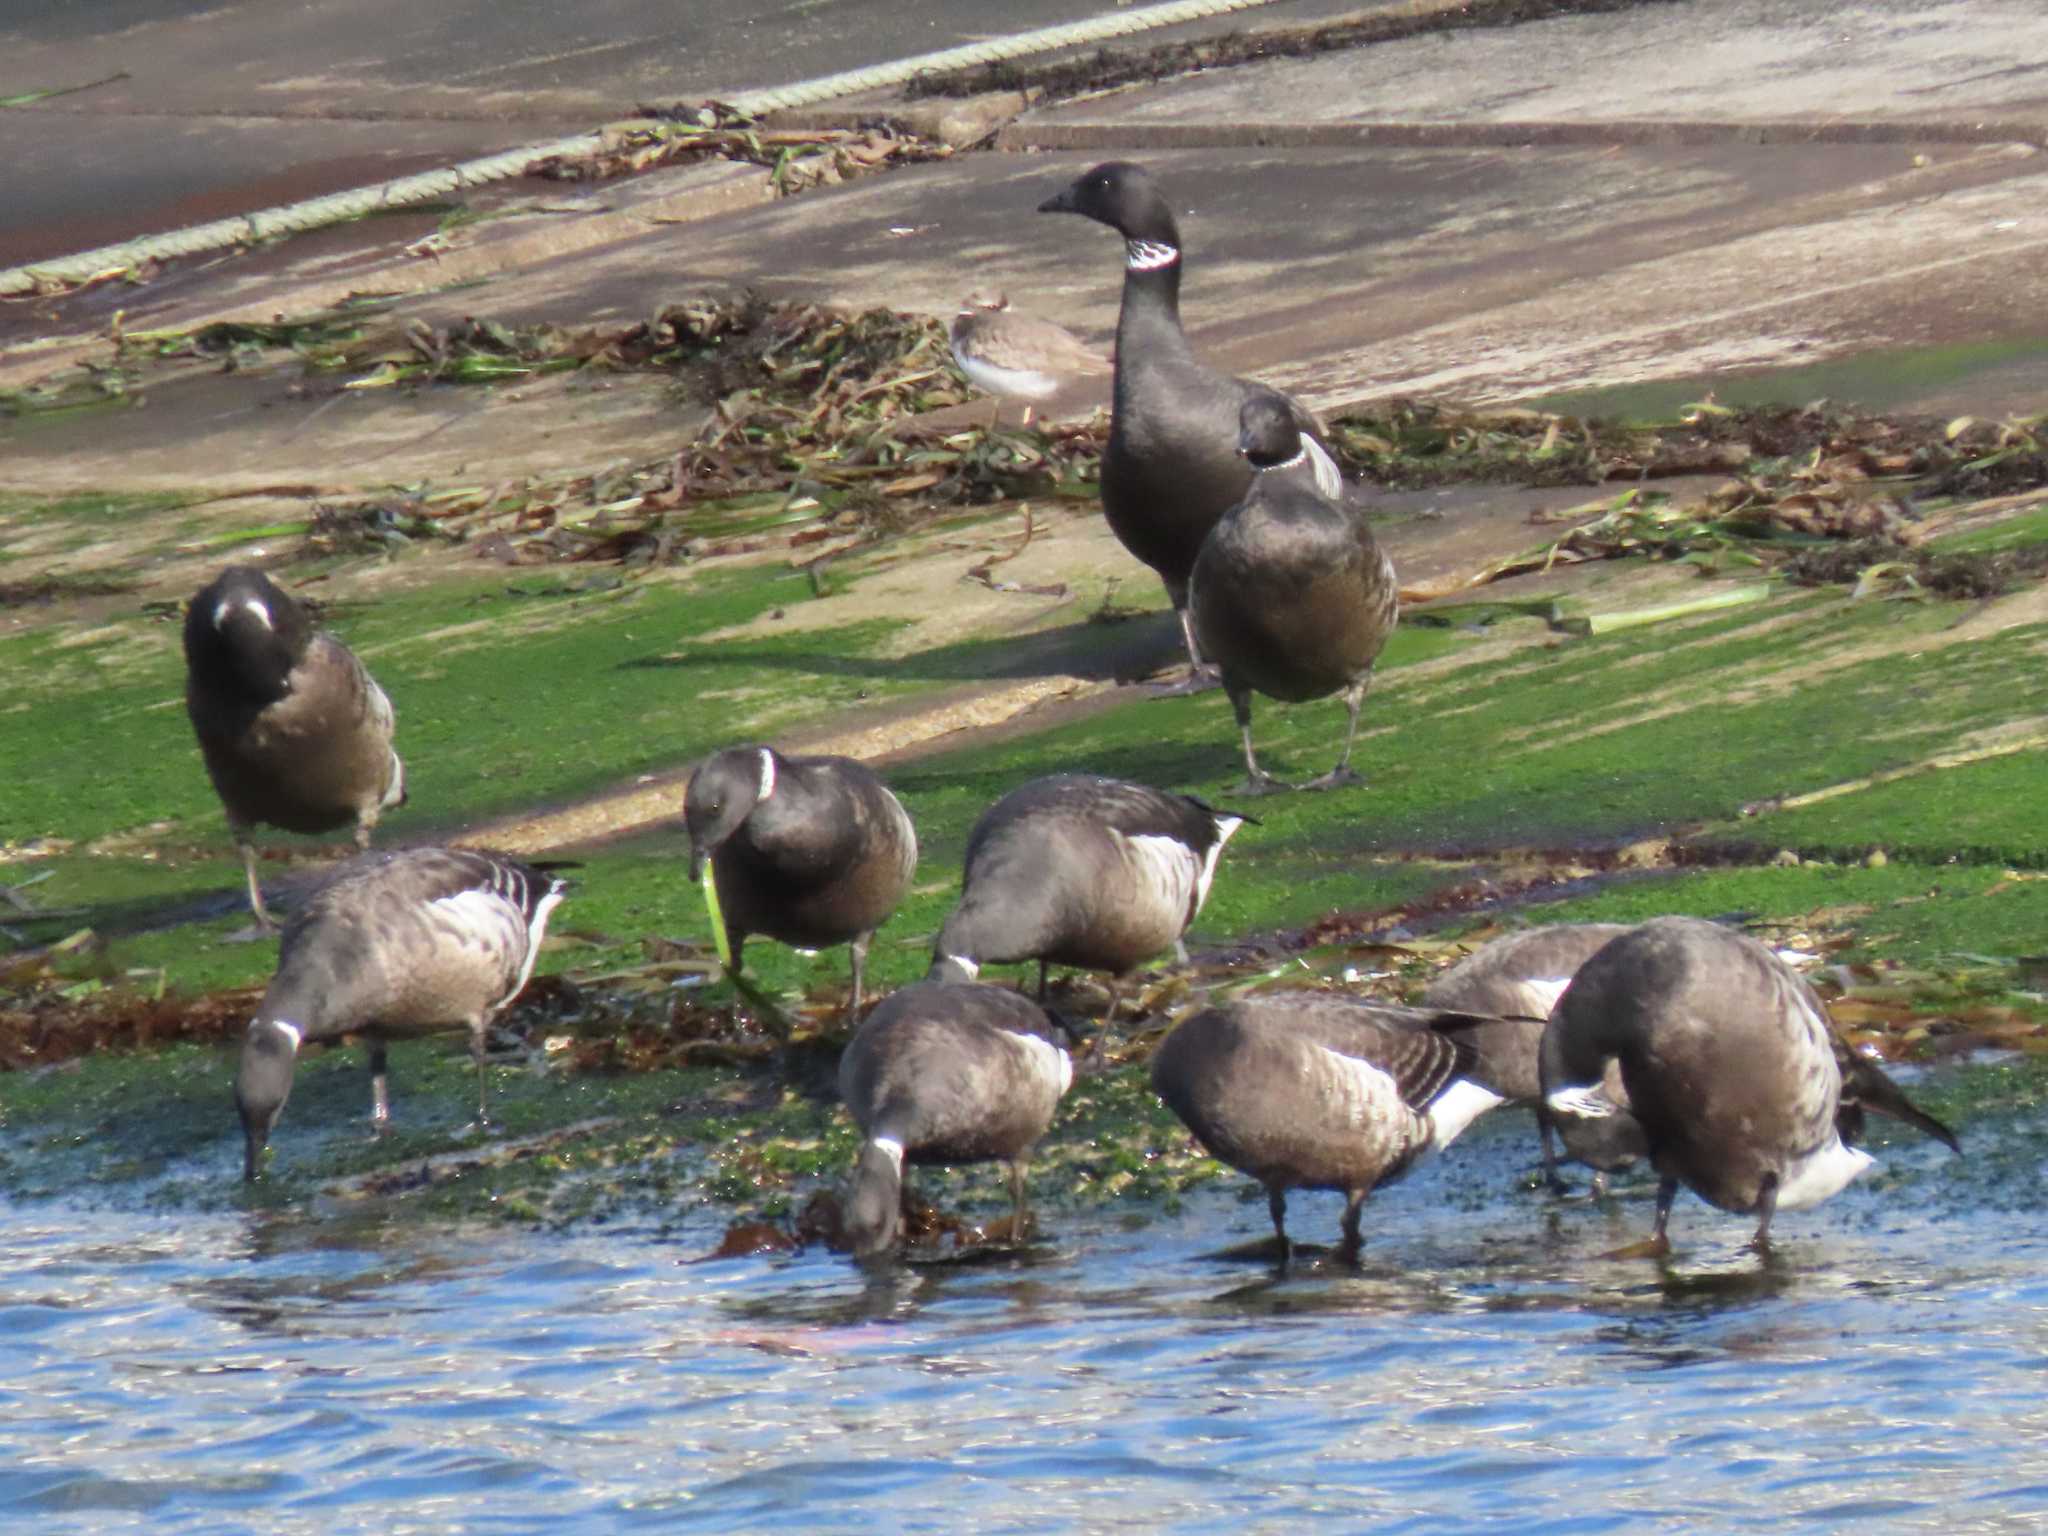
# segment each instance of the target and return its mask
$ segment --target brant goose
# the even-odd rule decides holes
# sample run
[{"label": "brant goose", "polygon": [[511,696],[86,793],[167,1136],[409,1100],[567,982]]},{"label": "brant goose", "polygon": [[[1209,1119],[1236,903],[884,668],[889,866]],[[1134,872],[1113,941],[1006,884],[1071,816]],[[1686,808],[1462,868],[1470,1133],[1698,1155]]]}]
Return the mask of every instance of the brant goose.
[{"label": "brant goose", "polygon": [[1074,1074],[1062,1031],[1044,1011],[1012,990],[931,978],[890,993],[860,1027],[842,1055],[838,1076],[841,1094],[864,1138],[848,1193],[846,1231],[854,1252],[863,1258],[894,1246],[899,1236],[902,1165],[1007,1161],[1010,1166],[1013,1240],[1023,1240],[1026,1165]]},{"label": "brant goose", "polygon": [[702,880],[708,856],[716,906],[729,936],[728,973],[739,981],[745,940],[756,933],[805,950],[850,943],[852,960],[851,1017],[859,1018],[865,957],[874,931],[891,915],[911,885],[918,854],[914,825],[896,797],[864,765],[844,757],[789,757],[763,746],[727,748],[706,759],[689,778],[685,805],[693,880]]},{"label": "brant goose", "polygon": [[[1493,1084],[1512,1104],[1528,1104],[1537,1110],[1545,1180],[1554,1189],[1560,1188],[1550,1119],[1542,1110],[1539,1061],[1543,1024],[1579,967],[1607,942],[1630,930],[1627,924],[1586,923],[1539,926],[1495,938],[1440,975],[1420,996],[1422,1006],[1500,1017],[1500,1024],[1484,1028],[1481,1047],[1496,1074]],[[1625,1112],[1597,1120],[1580,1118],[1573,1125],[1575,1156],[1595,1166],[1595,1192],[1604,1193],[1607,1172],[1629,1166],[1645,1152],[1639,1126]],[[1617,1066],[1610,1071],[1607,1086],[1619,1103],[1626,1104]]]},{"label": "brant goose", "polygon": [[1845,1051],[1829,1024],[1823,1003],[1802,978],[1764,945],[1712,923],[1688,917],[1662,917],[1610,941],[1582,965],[1554,1009],[1541,1046],[1546,1106],[1566,1132],[1576,1119],[1613,1117],[1618,1105],[1602,1085],[1608,1064],[1618,1062],[1628,1110],[1638,1122],[1660,1182],[1653,1236],[1637,1251],[1654,1256],[1668,1252],[1667,1223],[1681,1182],[1720,1209],[1759,1218],[1752,1246],[1766,1249],[1774,1211],[1814,1205],[1835,1194],[1871,1165],[1871,1157],[1853,1145],[1867,1109],[1910,1121],[1960,1151],[1952,1132],[1911,1105],[1875,1064],[1852,1056],[1845,1088]]},{"label": "brant goose", "polygon": [[[1265,386],[1216,372],[1196,360],[1180,318],[1181,241],[1172,210],[1150,173],[1134,163],[1110,162],[1098,165],[1039,206],[1039,211],[1077,213],[1117,230],[1125,239],[1125,274],[1116,340],[1111,429],[1100,468],[1103,508],[1112,531],[1128,552],[1160,575],[1180,621],[1198,686],[1203,670],[1199,644],[1187,614],[1189,579],[1202,541],[1221,516],[1244,497],[1253,476],[1235,450],[1243,400]],[[1281,395],[1304,435],[1319,490],[1333,499],[1342,495],[1341,474],[1320,442],[1321,426],[1307,409]]]},{"label": "brant goose", "polygon": [[1152,1057],[1152,1088],[1211,1155],[1264,1184],[1283,1262],[1290,1250],[1284,1222],[1287,1189],[1336,1189],[1346,1194],[1341,1254],[1348,1262],[1358,1254],[1362,1206],[1373,1188],[1402,1176],[1423,1152],[1444,1147],[1503,1096],[1479,1081],[1474,1046],[1460,1037],[1461,1029],[1490,1022],[1459,1014],[1379,1004],[1332,992],[1280,991],[1251,995],[1192,1014],[1165,1037]]},{"label": "brant goose", "polygon": [[380,1132],[389,1124],[386,1042],[467,1026],[478,1079],[478,1122],[485,1122],[485,1028],[521,991],[531,974],[549,915],[564,895],[565,884],[513,859],[481,851],[428,847],[358,856],[336,870],[289,920],[282,938],[279,965],[246,1035],[235,1085],[235,1098],[246,1141],[245,1179],[256,1180],[266,1144],[291,1088],[297,1052],[305,1044],[359,1034],[369,1043],[373,1124]]},{"label": "brant goose", "polygon": [[253,827],[264,823],[298,833],[320,833],[353,822],[356,845],[364,850],[383,810],[406,801],[403,764],[391,747],[396,717],[385,693],[344,643],[315,627],[305,608],[253,566],[229,566],[194,597],[186,613],[183,638],[188,668],[186,703],[208,771],[245,864],[251,909],[260,928],[274,930],[257,878]]},{"label": "brant goose", "polygon": [[1347,735],[1337,765],[1303,787],[1317,790],[1358,781],[1349,766],[1360,711],[1375,661],[1398,620],[1398,582],[1363,513],[1324,497],[1307,471],[1302,438],[1284,399],[1263,391],[1246,400],[1240,412],[1239,449],[1256,474],[1244,499],[1225,514],[1204,540],[1189,580],[1189,608],[1197,644],[1218,664],[1240,731],[1248,778],[1238,792],[1256,795],[1287,787],[1257,767],[1251,736],[1251,697],[1254,690],[1291,703],[1341,693],[1348,709]]},{"label": "brant goose", "polygon": [[[967,841],[961,899],[938,933],[933,964],[957,979],[972,979],[983,964],[1039,960],[1041,1001],[1049,963],[1102,971],[1119,980],[1161,952],[1176,948],[1206,899],[1223,846],[1247,818],[1215,810],[1196,798],[1105,777],[1063,773],[1030,781],[1002,798],[979,818]],[[1115,1013],[1118,986],[1112,980],[1109,1017]]]},{"label": "brant goose", "polygon": [[966,297],[950,329],[951,353],[966,377],[980,390],[997,398],[997,416],[1002,398],[1025,401],[1022,426],[1030,426],[1033,408],[1048,401],[1074,380],[1110,372],[1110,361],[1057,323],[1013,311],[1006,294],[978,289]]}]

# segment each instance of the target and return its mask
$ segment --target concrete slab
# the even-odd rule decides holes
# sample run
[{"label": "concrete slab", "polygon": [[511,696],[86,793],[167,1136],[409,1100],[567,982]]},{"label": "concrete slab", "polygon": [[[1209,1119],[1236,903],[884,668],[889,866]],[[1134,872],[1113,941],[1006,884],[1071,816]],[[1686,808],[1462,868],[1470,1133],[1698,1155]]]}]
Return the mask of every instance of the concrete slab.
[{"label": "concrete slab", "polygon": [[[1965,46],[1967,25],[2007,25],[2022,50],[2048,27],[2005,0],[1885,0],[1838,22],[1856,43],[1832,75],[1816,7],[1678,3],[1399,45],[1302,65],[1259,65],[1094,103],[1085,149],[964,154],[788,199],[767,200],[758,168],[708,165],[544,194],[550,210],[451,231],[430,261],[406,252],[418,231],[381,221],[134,289],[20,308],[0,384],[105,347],[91,338],[118,303],[132,327],[309,312],[354,290],[411,291],[400,312],[435,325],[470,315],[571,325],[628,324],[705,289],[736,289],[949,314],[965,288],[994,280],[1019,304],[1103,342],[1113,329],[1121,271],[1116,240],[1098,226],[1030,211],[1074,173],[1159,126],[1147,113],[1207,101],[1199,146],[1142,150],[1181,209],[1188,256],[1184,311],[1199,345],[1219,362],[1298,390],[1323,407],[1394,393],[1432,392],[1485,401],[1861,356],[1888,359],[1903,349],[2039,342],[2000,354],[1988,394],[1942,379],[1940,409],[2000,410],[2048,395],[2048,158],[2029,146],[1922,141],[1759,143],[1731,116],[1719,141],[1450,146],[1261,147],[1240,113],[1294,103],[1297,121],[1380,110],[1411,66],[1476,119],[1505,110],[1518,55],[1556,61],[1570,36],[1580,39],[1579,69],[1548,68],[1559,110],[1589,108],[1597,75],[1616,119],[1642,120],[1667,103],[1669,80],[1628,64],[1632,27],[1656,34],[1670,55],[1706,59],[1741,111],[1786,113],[1791,90],[1736,92],[1741,63],[1775,51],[1801,60],[1820,102],[1837,105],[1861,81],[1873,112],[1968,85],[1984,59]],[[120,444],[0,421],[10,483],[163,485],[196,463],[243,464],[252,412],[305,413],[309,404],[228,407],[224,395],[250,384],[213,384],[204,405],[122,416]],[[511,453],[537,452],[528,419],[511,410],[467,418],[456,454],[415,458],[407,473],[450,473],[502,431]],[[291,460],[294,479],[341,480],[364,469],[362,437],[334,436],[334,475],[318,473],[323,430],[255,439]],[[584,463],[615,456],[617,441],[570,431],[552,442]],[[1079,122],[1064,106],[1025,115],[1010,138]],[[2022,111],[2029,73],[1994,75],[2002,111]],[[1865,54],[1891,59],[1889,96]],[[1321,71],[1322,95],[1303,89],[1301,69]],[[1729,37],[1731,15],[1754,32],[1748,43]],[[439,413],[450,390],[420,399]]]},{"label": "concrete slab", "polygon": [[1509,28],[1448,32],[1305,60],[1276,60],[1050,109],[1037,120],[1056,123],[1112,122],[1122,129],[1169,123],[1200,125],[1367,123],[1545,124],[1839,122],[1975,123],[1991,117],[2048,127],[2048,11],[2031,0],[1896,0],[1846,7],[1823,0],[1696,0],[1603,13],[1565,16]]}]

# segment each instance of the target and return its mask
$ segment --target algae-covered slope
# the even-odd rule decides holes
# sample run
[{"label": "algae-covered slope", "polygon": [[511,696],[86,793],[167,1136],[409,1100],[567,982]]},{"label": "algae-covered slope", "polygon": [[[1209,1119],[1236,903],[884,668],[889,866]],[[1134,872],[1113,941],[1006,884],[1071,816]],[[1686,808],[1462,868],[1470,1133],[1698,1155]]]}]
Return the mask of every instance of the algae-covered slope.
[{"label": "algae-covered slope", "polygon": [[[228,1085],[238,1021],[275,960],[275,943],[241,943],[235,860],[183,719],[174,586],[147,553],[194,541],[185,502],[130,506],[131,591],[45,591],[0,635],[9,699],[4,1005],[5,1185],[18,1195],[84,1187],[175,1205],[327,1195],[489,1210],[520,1219],[669,1221],[694,1208],[794,1214],[847,1162],[851,1135],[826,1092],[846,977],[844,951],[811,958],[757,941],[748,964],[800,1019],[785,1073],[717,970],[674,818],[689,763],[736,739],[824,745],[876,759],[919,825],[924,857],[911,898],[878,938],[869,972],[884,988],[919,975],[954,890],[967,831],[986,804],[1033,775],[1085,768],[1226,799],[1238,772],[1234,728],[1220,695],[1163,700],[1125,681],[1174,648],[1156,590],[1120,570],[1087,505],[1057,492],[1046,501],[936,508],[893,529],[864,528],[820,568],[771,508],[721,524],[721,549],[683,559],[502,564],[465,545],[400,546],[394,558],[286,542],[268,556],[370,663],[396,700],[414,799],[379,834],[396,842],[500,836],[576,864],[531,996],[492,1071],[500,1123],[478,1136],[459,1045],[430,1041],[393,1050],[396,1136],[366,1139],[367,1087],[354,1049],[309,1056],[279,1132],[270,1186],[243,1193]],[[1688,912],[1735,919],[1830,956],[1850,1027],[1894,1053],[2037,1041],[2033,940],[2048,920],[2035,764],[2048,716],[2048,614],[2030,577],[1971,603],[1925,596],[1910,583],[1762,584],[1745,540],[1775,562],[1774,534],[1594,509],[1570,526],[1594,531],[1553,560],[1519,560],[1544,533],[1506,522],[1473,568],[1519,559],[1483,602],[1396,634],[1363,715],[1356,789],[1264,799],[1226,854],[1185,967],[1167,966],[1141,990],[1147,1022],[1118,1028],[1046,1143],[1047,1200],[1158,1199],[1213,1173],[1144,1091],[1136,1059],[1173,1011],[1204,990],[1330,976],[1398,995],[1457,952],[1456,934],[1520,920]],[[1339,704],[1260,705],[1261,749],[1282,774],[1323,766],[1341,732]],[[1456,519],[1387,519],[1386,536],[1411,570],[1444,566]],[[275,839],[265,873],[286,906],[326,858],[319,845]],[[2014,501],[1967,536],[2010,552],[2040,542],[2032,507]],[[60,531],[105,513],[15,505],[10,515]],[[1075,980],[1060,999],[1086,1016],[1102,993]],[[1651,608],[1663,622],[1606,623]]]}]

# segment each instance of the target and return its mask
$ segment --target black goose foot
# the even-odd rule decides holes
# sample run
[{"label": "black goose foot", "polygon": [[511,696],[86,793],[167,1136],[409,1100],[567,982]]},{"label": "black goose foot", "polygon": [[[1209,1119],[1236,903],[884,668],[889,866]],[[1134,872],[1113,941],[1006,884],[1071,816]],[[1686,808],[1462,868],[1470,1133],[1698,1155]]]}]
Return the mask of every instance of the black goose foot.
[{"label": "black goose foot", "polygon": [[1296,787],[1261,771],[1255,776],[1250,776],[1230,790],[1229,794],[1239,797],[1256,797],[1292,791]]},{"label": "black goose foot", "polygon": [[1318,791],[1365,783],[1364,777],[1347,767],[1334,769],[1299,786],[1303,791]]},{"label": "black goose foot", "polygon": [[1198,667],[1191,667],[1188,673],[1175,682],[1153,686],[1149,696],[1154,699],[1179,698],[1212,691],[1221,686],[1220,670],[1213,665],[1205,664]]}]

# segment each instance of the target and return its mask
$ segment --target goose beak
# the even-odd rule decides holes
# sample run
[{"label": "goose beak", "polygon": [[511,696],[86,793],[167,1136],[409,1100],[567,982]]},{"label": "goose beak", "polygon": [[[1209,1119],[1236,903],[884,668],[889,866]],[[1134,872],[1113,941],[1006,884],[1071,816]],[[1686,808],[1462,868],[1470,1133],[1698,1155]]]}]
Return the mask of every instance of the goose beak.
[{"label": "goose beak", "polygon": [[702,882],[706,862],[710,850],[703,845],[693,841],[690,853],[690,879],[693,884]]},{"label": "goose beak", "polygon": [[1079,212],[1074,201],[1075,188],[1071,185],[1059,193],[1038,204],[1037,211],[1041,213],[1056,212]]}]

